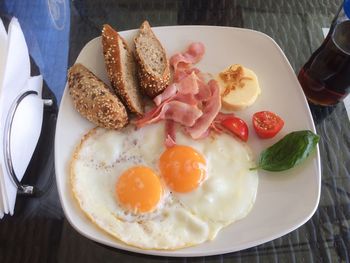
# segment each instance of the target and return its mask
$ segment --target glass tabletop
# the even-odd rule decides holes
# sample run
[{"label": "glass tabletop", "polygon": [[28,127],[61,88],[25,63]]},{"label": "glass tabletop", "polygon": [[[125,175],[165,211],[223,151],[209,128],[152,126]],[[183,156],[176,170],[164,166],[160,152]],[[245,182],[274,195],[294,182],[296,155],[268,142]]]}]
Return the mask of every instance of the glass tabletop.
[{"label": "glass tabletop", "polygon": [[[349,262],[350,245],[350,122],[343,102],[335,106],[325,107],[310,106],[318,134],[321,136],[320,147],[322,174],[321,198],[317,211],[308,222],[296,230],[282,237],[256,247],[233,253],[209,257],[191,258],[164,258],[131,253],[101,245],[84,237],[74,230],[65,217],[62,209],[54,180],[53,145],[53,136],[43,135],[40,149],[32,161],[32,167],[27,172],[25,180],[32,180],[40,184],[52,180],[50,187],[42,197],[32,198],[18,197],[14,216],[6,216],[0,222],[0,262],[180,262]],[[22,25],[33,61],[43,75],[48,89],[52,90],[59,103],[65,86],[67,68],[73,64],[84,45],[90,40],[100,35],[102,24],[109,23],[120,31],[137,28],[146,18],[153,26],[174,25],[213,25],[248,28],[263,32],[272,37],[283,50],[296,73],[323,40],[322,28],[328,27],[341,2],[340,0],[308,0],[292,1],[282,0],[210,1],[152,0],[148,1],[136,0],[113,1],[109,0],[49,0],[34,4],[30,1],[18,1],[5,0],[0,6],[0,14],[6,16],[17,16]],[[54,131],[56,116],[54,111],[47,114],[47,128],[50,132]]]}]

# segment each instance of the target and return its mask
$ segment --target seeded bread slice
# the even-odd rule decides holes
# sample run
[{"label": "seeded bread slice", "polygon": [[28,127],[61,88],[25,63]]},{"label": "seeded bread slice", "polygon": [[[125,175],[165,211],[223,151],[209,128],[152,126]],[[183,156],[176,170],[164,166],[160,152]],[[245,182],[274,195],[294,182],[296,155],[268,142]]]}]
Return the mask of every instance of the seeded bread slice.
[{"label": "seeded bread slice", "polygon": [[148,21],[144,21],[140,28],[137,36],[134,40],[135,46],[135,55],[138,66],[138,74],[141,88],[143,92],[152,98],[159,94],[166,88],[169,83],[170,79],[170,75],[169,62],[166,56],[165,50],[158,39],[155,35],[150,26]]},{"label": "seeded bread slice", "polygon": [[129,49],[125,40],[109,25],[103,25],[102,38],[103,52],[105,60],[105,64],[112,87],[130,112],[137,114],[138,116],[142,116],[144,112],[144,108],[136,72],[136,65],[133,53]]},{"label": "seeded bread slice", "polygon": [[68,76],[68,80],[69,92],[72,98],[74,106],[80,114],[96,125],[102,127],[109,129],[119,129],[125,126],[128,122],[128,117],[126,109],[122,103],[109,87],[101,81],[101,80],[85,67],[81,64],[75,64],[69,69]]}]

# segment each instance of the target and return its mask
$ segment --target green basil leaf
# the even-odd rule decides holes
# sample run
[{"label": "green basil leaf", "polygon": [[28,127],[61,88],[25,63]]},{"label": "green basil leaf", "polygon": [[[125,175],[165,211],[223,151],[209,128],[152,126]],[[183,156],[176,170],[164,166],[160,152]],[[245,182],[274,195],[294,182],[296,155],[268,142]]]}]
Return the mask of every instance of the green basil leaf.
[{"label": "green basil leaf", "polygon": [[319,136],[308,130],[298,131],[292,132],[287,135],[279,141],[270,147],[264,150],[260,155],[259,164],[257,168],[260,168],[269,171],[283,171],[291,168],[304,161],[310,154],[315,148],[320,138]]}]

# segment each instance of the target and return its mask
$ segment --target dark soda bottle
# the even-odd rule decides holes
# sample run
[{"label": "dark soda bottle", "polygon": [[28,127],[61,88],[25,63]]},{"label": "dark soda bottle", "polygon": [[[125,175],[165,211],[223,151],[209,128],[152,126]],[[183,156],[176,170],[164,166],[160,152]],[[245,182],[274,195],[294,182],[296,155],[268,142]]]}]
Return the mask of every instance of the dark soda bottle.
[{"label": "dark soda bottle", "polygon": [[350,9],[346,9],[350,4],[350,0],[346,0],[333,21],[329,32],[326,38],[322,44],[312,55],[308,61],[303,67],[298,75],[299,81],[309,102],[314,104],[327,106],[335,104],[342,100],[350,91],[350,20],[348,19],[345,11],[349,11]]}]

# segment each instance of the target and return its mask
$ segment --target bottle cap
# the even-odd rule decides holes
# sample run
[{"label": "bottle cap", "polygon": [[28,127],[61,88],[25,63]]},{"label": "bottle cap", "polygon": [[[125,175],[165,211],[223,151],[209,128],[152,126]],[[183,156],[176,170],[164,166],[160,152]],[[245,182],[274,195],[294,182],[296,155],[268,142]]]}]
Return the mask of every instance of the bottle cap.
[{"label": "bottle cap", "polygon": [[350,18],[350,0],[344,0],[344,3],[343,8],[345,13],[348,18]]}]

